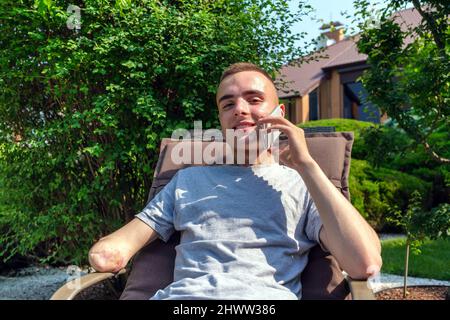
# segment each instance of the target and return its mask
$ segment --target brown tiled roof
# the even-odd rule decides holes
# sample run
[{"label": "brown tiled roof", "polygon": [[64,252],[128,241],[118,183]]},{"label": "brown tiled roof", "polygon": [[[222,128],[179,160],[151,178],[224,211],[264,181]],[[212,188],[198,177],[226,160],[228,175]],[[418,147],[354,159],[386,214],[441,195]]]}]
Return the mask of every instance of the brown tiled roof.
[{"label": "brown tiled roof", "polygon": [[[358,35],[345,39],[327,47],[320,54],[323,58],[308,63],[304,63],[299,66],[292,66],[286,65],[281,68],[278,78],[282,78],[286,84],[284,88],[277,91],[280,98],[285,98],[295,96],[304,96],[316,88],[325,74],[324,69],[329,69],[351,64],[366,62],[367,56],[358,52],[355,41],[357,41]],[[394,16],[394,20],[405,30],[407,26],[416,26],[421,23],[421,15],[413,8],[398,11]],[[404,43],[410,43],[413,39],[408,37]],[[311,57],[314,53],[307,57]]]},{"label": "brown tiled roof", "polygon": [[398,23],[402,28],[403,31],[406,31],[405,26],[412,27],[418,26],[422,21],[422,18],[418,11],[414,8],[410,8],[397,12],[394,16],[394,21]]},{"label": "brown tiled roof", "polygon": [[[422,18],[418,11],[414,8],[409,8],[411,9],[406,9],[398,12],[393,16],[394,21],[400,25],[402,31],[405,31],[412,27],[414,27],[420,25],[422,21]],[[408,44],[412,42],[414,38],[413,36],[408,36],[405,40],[404,45]]]},{"label": "brown tiled roof", "polygon": [[357,48],[356,43],[358,37],[354,37],[346,39],[347,43],[346,47],[340,52],[336,56],[332,57],[328,63],[323,67],[324,69],[329,68],[350,64],[362,62],[360,63],[364,63],[367,59],[367,55],[359,53]]},{"label": "brown tiled roof", "polygon": [[[304,63],[299,66],[291,66],[287,65],[282,67],[280,70],[281,77],[287,82],[286,86],[283,90],[279,90],[278,93],[280,98],[284,98],[292,96],[302,96],[308,93],[317,87],[320,81],[325,74],[323,70],[325,68],[336,59],[339,59],[346,52],[350,52],[356,50],[354,49],[355,43],[350,39],[345,39],[325,48],[323,52],[317,54],[324,58],[318,58],[318,61],[311,61],[308,63]],[[365,61],[365,56],[359,60]],[[312,57],[315,53],[314,53],[307,57]],[[353,57],[356,54],[352,54]]]}]

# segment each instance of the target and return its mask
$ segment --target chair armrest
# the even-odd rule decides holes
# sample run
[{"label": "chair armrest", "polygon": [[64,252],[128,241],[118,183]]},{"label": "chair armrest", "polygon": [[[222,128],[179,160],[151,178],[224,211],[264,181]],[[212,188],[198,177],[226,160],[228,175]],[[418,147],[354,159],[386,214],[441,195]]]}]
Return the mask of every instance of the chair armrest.
[{"label": "chair armrest", "polygon": [[126,273],[126,269],[122,269],[117,273],[102,273],[96,272],[88,274],[76,279],[71,280],[58,289],[52,296],[49,300],[73,300],[77,294],[93,285],[103,281],[107,279],[113,278]]},{"label": "chair armrest", "polygon": [[353,301],[354,300],[376,300],[375,296],[373,292],[370,288],[369,284],[367,280],[354,280],[347,276],[346,279],[349,286]]}]

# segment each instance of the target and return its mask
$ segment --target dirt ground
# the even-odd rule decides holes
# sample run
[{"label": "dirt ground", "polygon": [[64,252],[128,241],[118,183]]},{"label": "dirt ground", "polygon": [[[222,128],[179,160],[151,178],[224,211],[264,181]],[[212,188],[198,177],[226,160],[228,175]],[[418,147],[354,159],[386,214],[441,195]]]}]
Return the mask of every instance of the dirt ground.
[{"label": "dirt ground", "polygon": [[448,293],[449,287],[443,286],[419,286],[415,287],[407,287],[407,295],[405,299],[403,296],[403,288],[399,288],[389,289],[384,290],[375,294],[378,301],[379,300],[445,300],[449,298]]}]

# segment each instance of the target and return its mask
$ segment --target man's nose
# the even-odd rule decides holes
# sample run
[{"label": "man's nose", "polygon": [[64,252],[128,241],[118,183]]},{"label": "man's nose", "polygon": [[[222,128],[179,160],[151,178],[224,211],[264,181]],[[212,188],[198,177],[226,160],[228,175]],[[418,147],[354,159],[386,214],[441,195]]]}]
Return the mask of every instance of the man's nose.
[{"label": "man's nose", "polygon": [[244,99],[239,99],[236,101],[235,110],[235,114],[236,116],[242,114],[249,114],[250,112],[250,110],[248,102]]}]

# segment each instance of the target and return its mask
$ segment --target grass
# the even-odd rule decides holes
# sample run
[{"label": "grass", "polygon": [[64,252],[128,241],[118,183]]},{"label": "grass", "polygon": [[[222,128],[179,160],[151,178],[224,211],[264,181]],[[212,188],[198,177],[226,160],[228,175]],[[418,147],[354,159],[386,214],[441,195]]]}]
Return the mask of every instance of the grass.
[{"label": "grass", "polygon": [[[445,240],[439,239],[441,240],[429,240],[425,242],[421,248],[421,254],[417,255],[410,253],[408,276],[428,278],[450,281],[450,239]],[[382,255],[383,261],[382,272],[397,275],[404,275],[405,243],[405,239],[392,239],[382,241]]]}]

